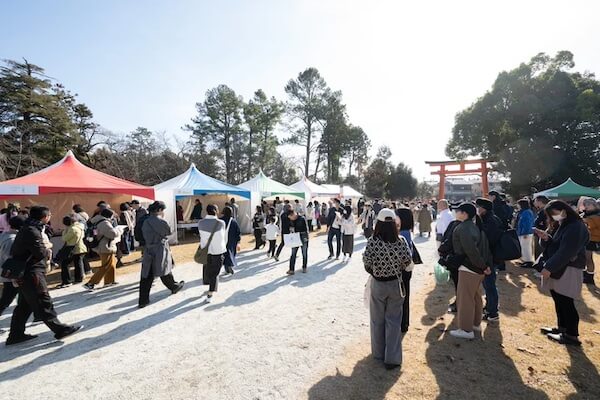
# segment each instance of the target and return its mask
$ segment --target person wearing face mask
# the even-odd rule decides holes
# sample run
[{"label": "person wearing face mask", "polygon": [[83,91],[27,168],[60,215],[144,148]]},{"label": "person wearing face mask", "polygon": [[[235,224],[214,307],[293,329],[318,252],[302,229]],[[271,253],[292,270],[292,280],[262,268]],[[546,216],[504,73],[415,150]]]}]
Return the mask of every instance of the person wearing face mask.
[{"label": "person wearing face mask", "polygon": [[557,316],[557,327],[542,327],[540,331],[550,339],[563,344],[581,346],[578,335],[579,316],[573,300],[580,297],[583,284],[582,270],[586,267],[586,246],[590,238],[588,229],[579,215],[565,202],[558,200],[553,200],[545,208],[549,221],[549,227],[547,231],[535,230],[535,234],[540,238],[541,244],[544,249],[541,262],[542,287],[549,290],[554,302]]},{"label": "person wearing face mask", "polygon": [[[456,219],[461,222],[455,228],[452,235],[452,244],[454,253],[458,255],[464,255],[464,259],[458,270],[459,275],[457,293],[457,315],[458,329],[450,331],[451,336],[464,339],[475,339],[474,331],[481,331],[481,324],[483,313],[481,286],[485,276],[491,274],[492,256],[487,238],[481,226],[481,221],[476,212],[476,207],[471,203],[464,203],[460,205],[456,212]],[[477,225],[473,220],[476,219]]]},{"label": "person wearing face mask", "polygon": [[142,227],[142,231],[145,243],[145,250],[142,261],[142,265],[139,289],[139,308],[146,307],[149,303],[149,296],[152,284],[155,277],[159,277],[165,286],[174,294],[180,291],[183,287],[185,282],[183,281],[176,283],[172,273],[173,263],[173,259],[168,242],[168,238],[172,233],[170,226],[164,219],[165,202],[160,201],[156,201],[148,207],[149,214]]},{"label": "person wearing face mask", "polygon": [[590,198],[583,201],[584,211],[582,217],[589,230],[590,236],[590,240],[586,248],[586,270],[583,274],[583,282],[586,284],[595,285],[594,278],[595,269],[594,258],[593,260],[594,253],[600,253],[600,206],[594,199]]},{"label": "person wearing face mask", "polygon": [[534,264],[533,239],[533,231],[535,216],[530,207],[530,203],[528,199],[522,199],[518,201],[519,211],[517,215],[516,226],[518,236],[521,247],[522,254],[521,258],[522,262],[520,266],[524,268],[532,268]]}]

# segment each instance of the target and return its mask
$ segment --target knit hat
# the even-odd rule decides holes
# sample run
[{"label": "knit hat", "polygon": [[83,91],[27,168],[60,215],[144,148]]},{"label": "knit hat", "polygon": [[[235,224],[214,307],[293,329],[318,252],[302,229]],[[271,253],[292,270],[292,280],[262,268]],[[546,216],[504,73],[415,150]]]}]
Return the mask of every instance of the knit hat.
[{"label": "knit hat", "polygon": [[465,212],[469,217],[470,218],[474,218],[476,214],[476,208],[472,203],[468,202],[465,202],[461,204],[460,205],[457,209],[459,211]]},{"label": "knit hat", "polygon": [[383,222],[385,222],[387,218],[392,218],[390,219],[395,220],[396,216],[395,212],[392,210],[388,208],[384,208],[379,211],[379,212],[377,216],[377,220]]},{"label": "knit hat", "polygon": [[477,206],[486,210],[489,211],[493,210],[493,202],[488,199],[484,198],[477,198],[475,202]]}]

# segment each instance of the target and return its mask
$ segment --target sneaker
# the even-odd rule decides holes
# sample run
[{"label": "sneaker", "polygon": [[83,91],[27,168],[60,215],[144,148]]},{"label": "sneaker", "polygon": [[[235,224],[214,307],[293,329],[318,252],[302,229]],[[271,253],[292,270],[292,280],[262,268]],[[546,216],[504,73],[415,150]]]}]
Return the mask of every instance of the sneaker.
[{"label": "sneaker", "polygon": [[37,335],[33,335],[23,334],[22,336],[14,337],[9,336],[6,341],[5,345],[8,346],[26,342],[27,341],[32,340],[38,337]]},{"label": "sneaker", "polygon": [[339,260],[339,256],[336,256],[335,260]]},{"label": "sneaker", "polygon": [[176,288],[173,291],[172,289],[172,294],[175,294],[179,292],[183,287],[185,283],[183,280],[178,283]]},{"label": "sneaker", "polygon": [[552,334],[547,334],[547,337],[551,340],[558,342],[558,343],[566,345],[581,346],[581,342],[575,337],[562,333],[553,334],[551,333]]},{"label": "sneaker", "polygon": [[57,289],[59,289],[66,288],[71,286],[73,284],[69,283],[63,283],[59,285],[58,284]]},{"label": "sneaker", "polygon": [[306,273],[307,272],[307,268],[305,267],[303,267],[302,270],[303,273]]},{"label": "sneaker", "polygon": [[285,273],[288,275],[294,275],[295,273],[295,271],[289,270]]},{"label": "sneaker", "polygon": [[564,329],[560,328],[548,327],[541,327],[540,329],[541,333],[545,335],[552,334],[559,334],[564,332]]},{"label": "sneaker", "polygon": [[455,329],[457,330],[452,330],[450,331],[450,335],[454,337],[464,339],[471,340],[475,338],[474,332],[469,332],[459,329]]},{"label": "sneaker", "polygon": [[331,260],[333,257],[333,256],[331,253],[327,258],[327,260]]},{"label": "sneaker", "polygon": [[95,285],[93,284],[87,283],[83,285],[85,289],[86,289],[91,292],[95,290]]},{"label": "sneaker", "polygon": [[586,284],[595,285],[594,277],[594,273],[589,273],[585,271],[583,273],[583,283]]},{"label": "sneaker", "polygon": [[450,303],[448,307],[448,313],[452,313],[453,314],[457,313],[457,308],[456,303]]},{"label": "sneaker", "polygon": [[207,297],[205,301],[207,303],[211,303],[212,301],[212,297],[214,296],[210,295],[207,295]]},{"label": "sneaker", "polygon": [[119,283],[117,282],[113,282],[111,283],[105,284],[104,287],[109,287],[119,285]]},{"label": "sneaker", "polygon": [[476,332],[481,332],[482,330],[482,329],[481,325],[477,326],[473,326],[473,331]]},{"label": "sneaker", "polygon": [[483,320],[488,322],[492,322],[499,321],[499,315],[494,316],[488,315],[490,314],[486,314],[483,316]]},{"label": "sneaker", "polygon": [[274,258],[276,262],[279,262],[279,257],[277,256],[272,257]]},{"label": "sneaker", "polygon": [[400,367],[402,365],[396,364],[383,363],[386,370],[392,370]]},{"label": "sneaker", "polygon": [[519,265],[518,266],[522,268],[526,268],[528,269],[533,268],[534,263],[532,262],[524,262],[526,263],[522,263]]},{"label": "sneaker", "polygon": [[72,326],[65,330],[65,331],[55,334],[55,339],[60,340],[71,335],[72,335],[80,330],[83,326],[82,325],[80,326]]},{"label": "sneaker", "polygon": [[116,264],[116,268],[120,268],[124,266],[123,262],[120,260],[118,260]]},{"label": "sneaker", "polygon": [[150,304],[148,303],[139,303],[138,306],[139,309],[144,308]]}]

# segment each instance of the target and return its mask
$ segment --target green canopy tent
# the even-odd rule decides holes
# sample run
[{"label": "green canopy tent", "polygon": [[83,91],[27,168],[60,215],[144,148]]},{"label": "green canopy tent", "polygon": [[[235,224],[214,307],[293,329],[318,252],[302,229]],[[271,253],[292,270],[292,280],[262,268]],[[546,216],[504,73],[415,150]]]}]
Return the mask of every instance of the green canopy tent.
[{"label": "green canopy tent", "polygon": [[305,196],[305,192],[276,181],[266,176],[261,170],[255,177],[245,182],[238,185],[238,187],[248,190],[251,194],[251,209],[254,210],[256,206],[260,206],[262,199],[267,199],[271,200],[277,197],[291,199],[295,199],[304,200]]},{"label": "green canopy tent", "polygon": [[596,198],[600,198],[600,190],[583,186],[578,184],[570,178],[560,185],[534,194],[534,197],[542,195],[547,197],[551,199],[564,198],[572,199],[581,197],[582,196],[586,196]]}]

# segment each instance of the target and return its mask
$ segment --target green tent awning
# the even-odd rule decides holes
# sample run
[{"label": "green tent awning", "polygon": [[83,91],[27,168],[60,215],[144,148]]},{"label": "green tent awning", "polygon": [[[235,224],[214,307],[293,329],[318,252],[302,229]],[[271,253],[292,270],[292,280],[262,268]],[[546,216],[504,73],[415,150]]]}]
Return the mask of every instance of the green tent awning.
[{"label": "green tent awning", "polygon": [[297,189],[288,186],[269,178],[260,170],[259,174],[250,180],[243,183],[238,186],[252,192],[259,193],[260,197],[264,198],[268,198],[276,196],[284,196],[286,195],[304,199],[305,193]]},{"label": "green tent awning", "polygon": [[536,196],[543,195],[549,198],[577,198],[583,196],[598,198],[600,197],[600,190],[583,186],[578,184],[570,178],[563,183],[553,188],[548,189],[538,193],[534,194],[534,198]]}]

